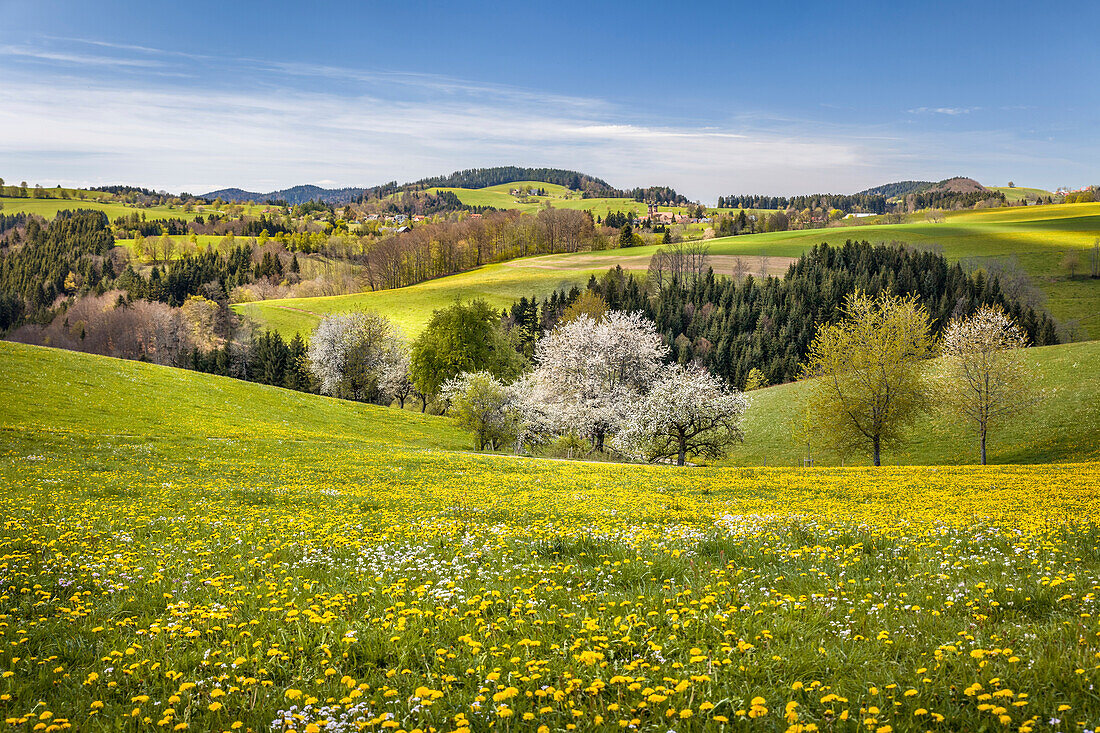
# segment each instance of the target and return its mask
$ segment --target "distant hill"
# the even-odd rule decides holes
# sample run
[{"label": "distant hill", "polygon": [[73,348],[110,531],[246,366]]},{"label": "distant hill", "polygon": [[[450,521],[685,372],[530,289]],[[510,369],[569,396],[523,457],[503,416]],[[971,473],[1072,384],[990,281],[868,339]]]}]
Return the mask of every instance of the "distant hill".
[{"label": "distant hill", "polygon": [[528,168],[512,166],[469,169],[400,185],[394,182],[367,188],[356,187],[327,189],[312,185],[301,185],[281,190],[264,193],[251,192],[238,188],[226,188],[204,194],[202,198],[261,203],[270,200],[284,200],[291,205],[320,200],[331,205],[351,203],[364,198],[378,198],[405,191],[416,191],[432,188],[455,188],[478,189],[516,182],[538,182],[563,186],[574,191],[582,191],[587,197],[630,198],[670,205],[689,204],[687,198],[668,187],[655,186],[646,188],[616,189],[602,179],[573,170],[549,168]]},{"label": "distant hill", "polygon": [[901,197],[920,190],[932,185],[933,182],[908,180],[885,184],[867,189],[859,192],[855,195],[881,195],[886,197],[887,199]]},{"label": "distant hill", "polygon": [[938,182],[920,191],[923,193],[951,193],[962,194],[984,192],[990,190],[975,180],[967,177],[952,177]]},{"label": "distant hill", "polygon": [[534,181],[563,186],[571,190],[580,191],[587,191],[590,195],[610,197],[623,193],[603,180],[577,171],[551,168],[530,168],[511,166],[469,169],[455,172],[449,175],[422,179],[410,185],[422,187],[452,187],[474,189],[479,189],[508,183]]},{"label": "distant hill", "polygon": [[901,198],[913,193],[934,194],[966,194],[984,192],[990,190],[972,178],[964,177],[953,177],[936,182],[908,180],[890,183],[860,191],[855,195],[881,195],[889,199]]},{"label": "distant hill", "polygon": [[261,203],[269,200],[284,201],[291,205],[320,200],[330,204],[338,204],[349,203],[359,198],[368,189],[356,188],[325,189],[314,185],[300,185],[289,188],[265,193],[250,192],[239,188],[228,188],[206,193],[201,197],[211,200],[220,198],[226,201],[233,201]]}]

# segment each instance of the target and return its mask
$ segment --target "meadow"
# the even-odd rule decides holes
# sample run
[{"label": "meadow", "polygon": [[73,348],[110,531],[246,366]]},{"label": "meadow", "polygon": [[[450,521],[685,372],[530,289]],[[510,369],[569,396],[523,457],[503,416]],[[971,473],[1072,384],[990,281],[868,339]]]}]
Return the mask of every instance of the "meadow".
[{"label": "meadow", "polygon": [[1004,187],[989,187],[991,190],[1003,193],[1011,204],[1028,198],[1043,197],[1054,197],[1053,193],[1044,189],[1035,188],[1002,186]]},{"label": "meadow", "polygon": [[[724,256],[727,264],[732,257],[743,256],[750,271],[759,272],[761,256],[795,258],[822,241],[841,246],[847,239],[938,247],[951,262],[962,260],[977,266],[1004,259],[1012,260],[1029,275],[1055,319],[1071,323],[1078,340],[1100,332],[1100,280],[1084,276],[1092,247],[1100,238],[1100,204],[1017,207],[949,213],[941,224],[924,221],[892,225],[868,225],[726,237],[707,241],[711,254]],[[642,273],[657,245],[586,253],[583,259],[571,254],[526,258],[396,290],[330,297],[265,301],[237,306],[237,311],[288,336],[311,331],[323,314],[364,307],[374,309],[395,320],[410,334],[418,333],[435,309],[446,306],[456,298],[482,297],[496,307],[505,307],[522,296],[545,295],[561,285],[584,284],[591,273],[601,273],[617,264]],[[1075,251],[1081,263],[1076,277],[1070,278],[1063,265],[1065,255]],[[718,274],[731,274],[732,267],[715,267]]]},{"label": "meadow", "polygon": [[[559,208],[591,211],[593,216],[606,217],[609,212],[632,212],[637,215],[646,215],[647,204],[624,198],[582,198],[579,193],[571,191],[563,186],[532,181],[522,181],[477,189],[455,188],[432,188],[432,192],[451,191],[465,204],[471,206],[492,206],[499,209],[512,209],[534,214],[548,202],[553,206]],[[509,192],[514,189],[520,189],[525,186],[545,191],[547,195],[527,197],[525,201],[520,202]],[[687,210],[683,207],[661,206],[658,210],[683,213]]]},{"label": "meadow", "polygon": [[558,289],[585,285],[591,273],[602,274],[607,269],[599,266],[577,269],[549,269],[532,264],[524,267],[525,259],[511,262],[489,265],[476,270],[428,281],[404,288],[322,297],[274,299],[233,305],[236,312],[288,337],[298,332],[307,337],[325,315],[359,309],[373,310],[385,315],[403,330],[406,336],[415,337],[426,325],[433,311],[448,306],[456,300],[482,299],[495,308],[504,309],[523,296],[545,298]]},{"label": "meadow", "polygon": [[473,730],[1023,730],[1080,731],[1100,723],[1100,630],[1097,624],[1099,465],[853,469],[697,469],[556,462],[463,453],[463,439],[442,419],[358,405],[152,365],[1,343],[0,471],[6,498],[0,510],[0,716],[12,730],[468,731]]}]

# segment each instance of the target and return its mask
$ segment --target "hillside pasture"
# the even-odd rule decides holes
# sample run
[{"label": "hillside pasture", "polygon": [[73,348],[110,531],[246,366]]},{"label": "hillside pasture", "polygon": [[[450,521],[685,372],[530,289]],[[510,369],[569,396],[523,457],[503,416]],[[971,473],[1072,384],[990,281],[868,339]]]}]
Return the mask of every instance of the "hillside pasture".
[{"label": "hillside pasture", "polygon": [[[990,428],[990,463],[1050,463],[1100,459],[1100,340],[1026,349],[1026,363],[1042,377],[1036,387],[1045,394],[1035,410],[1005,425]],[[867,462],[866,455],[842,455],[829,446],[827,436],[810,430],[809,448],[802,423],[811,385],[804,381],[749,392],[750,408],[746,415],[745,443],[731,452],[726,462],[733,465],[797,466],[808,456],[818,465],[861,465]],[[972,426],[935,407],[917,420],[908,432],[904,446],[884,452],[883,462],[895,465],[972,464],[978,462],[978,445]],[[939,360],[929,363],[931,374],[940,374],[943,367]]]},{"label": "hillside pasture", "polygon": [[[1100,203],[1014,207],[947,213],[942,224],[923,221],[893,225],[861,225],[771,233],[712,239],[707,242],[712,254],[749,257],[798,257],[814,245],[824,242],[840,246],[847,240],[881,243],[902,242],[939,249],[951,262],[962,261],[971,266],[983,267],[998,261],[1011,261],[1030,276],[1033,283],[1045,296],[1046,306],[1057,320],[1079,324],[1078,337],[1083,339],[1092,334],[1100,334],[1100,280],[1083,277],[1090,250],[1100,239]],[[1076,252],[1080,263],[1076,277],[1071,278],[1062,261],[1069,252]],[[609,263],[622,254],[620,249],[591,253],[594,259],[606,259]],[[652,254],[659,246],[647,246],[631,250],[631,257]]]},{"label": "hillside pasture", "polygon": [[374,310],[389,318],[410,337],[415,337],[426,325],[433,311],[445,307],[458,300],[466,301],[480,298],[496,309],[504,309],[523,296],[545,298],[558,289],[584,285],[593,272],[601,273],[605,270],[561,269],[503,263],[483,267],[476,270],[403,288],[325,297],[278,299],[233,305],[235,312],[252,319],[264,327],[279,331],[283,336],[292,337],[297,331],[308,337],[324,315],[362,309]]},{"label": "hillside pasture", "polygon": [[[592,212],[593,217],[605,218],[610,212],[629,212],[642,217],[647,213],[647,204],[628,198],[608,198],[604,197],[582,198],[580,194],[561,186],[533,181],[525,181],[499,185],[480,189],[450,188],[432,188],[429,192],[449,191],[455,194],[462,203],[471,206],[492,206],[500,210],[511,209],[533,214],[548,203],[554,207]],[[544,196],[531,196],[520,203],[509,191],[524,186],[544,189],[548,194]],[[683,207],[660,206],[659,211],[683,213],[687,210]]]},{"label": "hillside pasture", "polygon": [[1034,188],[1001,186],[999,187],[987,187],[991,190],[999,192],[1004,194],[1008,202],[1013,203],[1029,199],[1052,197],[1056,195],[1051,192],[1044,189]]}]

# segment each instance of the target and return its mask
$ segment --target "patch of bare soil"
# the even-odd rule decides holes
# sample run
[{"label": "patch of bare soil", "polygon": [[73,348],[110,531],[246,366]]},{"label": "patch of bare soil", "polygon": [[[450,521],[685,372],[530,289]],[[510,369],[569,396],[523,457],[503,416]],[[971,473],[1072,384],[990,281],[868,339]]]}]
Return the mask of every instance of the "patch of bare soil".
[{"label": "patch of bare soil", "polygon": [[[553,270],[599,270],[612,268],[618,265],[625,270],[644,271],[649,267],[650,255],[600,255],[589,253],[579,253],[571,255],[553,255],[509,261],[505,264],[514,267],[529,267]],[[762,269],[769,275],[782,276],[797,258],[753,255],[709,255],[708,260],[709,264],[717,274],[731,275],[737,267],[737,259],[741,260],[744,273],[759,276]]]}]

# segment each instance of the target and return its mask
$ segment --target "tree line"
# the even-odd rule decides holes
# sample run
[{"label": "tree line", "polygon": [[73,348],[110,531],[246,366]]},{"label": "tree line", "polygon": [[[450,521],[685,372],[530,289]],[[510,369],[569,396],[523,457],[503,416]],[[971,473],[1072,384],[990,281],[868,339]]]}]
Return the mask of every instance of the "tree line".
[{"label": "tree line", "polygon": [[719,196],[717,204],[719,208],[764,209],[821,209],[827,211],[834,209],[849,213],[855,211],[880,214],[887,213],[887,198],[880,194],[812,194],[791,197],[759,195],[741,195]]}]

